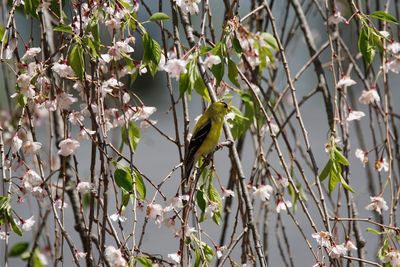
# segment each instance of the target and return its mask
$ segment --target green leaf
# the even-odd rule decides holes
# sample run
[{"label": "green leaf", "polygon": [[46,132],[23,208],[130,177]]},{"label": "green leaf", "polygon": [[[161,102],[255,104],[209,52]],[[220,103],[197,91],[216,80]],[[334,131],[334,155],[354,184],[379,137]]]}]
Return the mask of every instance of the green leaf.
[{"label": "green leaf", "polygon": [[59,25],[57,26],[56,26],[52,29],[56,32],[72,33],[73,33],[73,30],[71,26],[69,25]]},{"label": "green leaf", "polygon": [[161,58],[161,48],[159,44],[153,39],[152,39],[148,33],[143,34],[143,41],[144,51],[143,60],[146,65],[147,63],[147,66],[152,76],[154,77],[157,71],[158,65]]},{"label": "green leaf", "polygon": [[133,184],[132,177],[129,171],[124,168],[119,168],[115,170],[114,174],[114,178],[117,185],[121,188],[122,188],[128,192],[132,192],[133,188]]},{"label": "green leaf", "polygon": [[207,206],[207,201],[204,196],[204,192],[202,187],[201,189],[197,191],[196,196],[197,204],[201,211],[204,212],[205,212],[205,210]]},{"label": "green leaf", "polygon": [[127,130],[126,127],[122,127],[121,130],[121,136],[124,143],[130,146],[131,150],[134,151],[137,149],[138,144],[140,140],[140,129],[136,124],[135,122],[131,121],[129,121]]},{"label": "green leaf", "polygon": [[99,50],[101,45],[100,34],[99,26],[99,22],[97,19],[93,19],[91,22],[90,27],[90,33],[92,34],[93,38],[93,42],[95,49],[95,50],[97,54]]},{"label": "green leaf", "polygon": [[270,47],[276,51],[279,49],[278,44],[275,38],[272,34],[265,32],[264,31],[261,35],[261,36],[264,40]]},{"label": "green leaf", "polygon": [[376,230],[376,229],[368,227],[366,230],[367,232],[377,235],[381,235],[385,233],[386,232],[381,232]]},{"label": "green leaf", "polygon": [[32,267],[43,267],[43,264],[40,259],[39,255],[39,251],[37,250],[35,250],[35,252],[32,258]]},{"label": "green leaf", "polygon": [[31,15],[33,17],[38,18],[37,10],[39,6],[39,0],[25,0],[24,8],[26,16],[27,15]]},{"label": "green leaf", "polygon": [[21,229],[16,223],[14,219],[10,214],[8,217],[8,220],[11,225],[11,228],[15,234],[19,235],[20,236],[24,235],[23,234],[22,230]]},{"label": "green leaf", "polygon": [[188,73],[182,73],[180,74],[179,83],[179,89],[180,97],[183,97],[185,93],[185,92],[189,91],[189,93],[191,92],[190,85],[191,87],[190,79]]},{"label": "green leaf", "polygon": [[207,262],[210,263],[211,263],[212,260],[215,254],[214,250],[208,245],[205,243],[203,243],[202,249]]},{"label": "green leaf", "polygon": [[10,250],[8,254],[11,257],[17,257],[19,256],[27,250],[29,246],[29,243],[27,242],[20,242],[15,244],[14,244]]},{"label": "green leaf", "polygon": [[232,44],[234,49],[236,53],[240,54],[244,51],[243,50],[240,44],[240,42],[236,37],[232,39]]},{"label": "green leaf", "polygon": [[219,193],[215,188],[212,183],[212,181],[211,180],[208,189],[208,197],[210,201],[216,203],[217,205],[217,211],[214,211],[213,215],[213,219],[215,223],[219,225],[221,220],[221,216],[222,210],[223,205],[221,197],[219,194]]},{"label": "green leaf", "polygon": [[329,159],[319,176],[320,181],[321,181],[325,180],[330,173],[332,168],[332,161],[330,160]]},{"label": "green leaf", "polygon": [[231,82],[236,86],[238,87],[240,86],[238,82],[238,72],[236,64],[230,59],[228,59],[228,77]]},{"label": "green leaf", "polygon": [[194,84],[194,88],[197,93],[205,100],[209,102],[211,102],[211,101],[206,85],[205,85],[203,80],[200,75],[196,75],[197,77]]},{"label": "green leaf", "polygon": [[146,256],[142,256],[137,258],[136,257],[136,261],[140,264],[145,267],[152,267],[153,265],[152,261]]},{"label": "green leaf", "polygon": [[358,46],[361,53],[366,62],[370,65],[372,62],[374,58],[375,54],[375,46],[372,39],[370,38],[371,30],[368,26],[363,26],[361,29],[359,36],[358,42]]},{"label": "green leaf", "polygon": [[341,164],[345,166],[349,166],[349,162],[345,156],[335,147],[334,150],[335,162],[339,162]]},{"label": "green leaf", "polygon": [[122,190],[121,206],[123,208],[127,207],[128,206],[131,195],[131,193],[129,193],[124,190]]},{"label": "green leaf", "polygon": [[80,80],[83,80],[84,76],[84,68],[85,70],[84,62],[83,49],[81,45],[79,44],[75,44],[71,49],[68,57],[68,61],[71,67]]},{"label": "green leaf", "polygon": [[214,65],[211,67],[211,71],[216,79],[216,87],[218,87],[223,77],[224,73],[224,62],[222,58],[221,59],[221,63]]},{"label": "green leaf", "polygon": [[348,185],[348,184],[341,174],[339,173],[338,175],[340,178],[341,183],[344,188],[345,189],[354,193],[354,191],[350,185]]},{"label": "green leaf", "polygon": [[200,267],[201,259],[201,255],[200,253],[196,248],[195,253],[195,260],[194,267]]},{"label": "green leaf", "polygon": [[400,22],[397,19],[390,14],[384,11],[376,11],[372,13],[369,16],[376,19],[384,21],[393,23],[397,24]]},{"label": "green leaf", "polygon": [[153,14],[149,19],[151,21],[165,21],[170,19],[170,17],[166,14],[161,12],[157,12]]},{"label": "green leaf", "polygon": [[341,182],[341,181],[336,172],[332,169],[330,173],[329,184],[328,186],[329,192],[330,193],[334,190],[337,184]]},{"label": "green leaf", "polygon": [[135,170],[134,177],[135,175],[135,180],[136,190],[139,195],[140,199],[145,200],[146,196],[146,189],[145,184],[141,175],[136,171]]}]

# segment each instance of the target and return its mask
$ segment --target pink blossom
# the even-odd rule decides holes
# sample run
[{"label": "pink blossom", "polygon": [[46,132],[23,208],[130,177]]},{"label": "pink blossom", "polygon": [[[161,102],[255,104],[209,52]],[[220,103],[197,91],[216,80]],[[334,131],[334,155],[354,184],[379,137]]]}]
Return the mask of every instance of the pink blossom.
[{"label": "pink blossom", "polygon": [[171,59],[167,61],[164,67],[164,70],[169,73],[169,75],[177,80],[179,80],[181,74],[185,74],[187,72],[186,67],[187,62],[184,60],[174,58],[176,59]]},{"label": "pink blossom", "polygon": [[361,111],[351,110],[350,111],[346,120],[348,121],[359,120],[366,115],[365,114],[365,113]]},{"label": "pink blossom", "polygon": [[273,191],[273,188],[269,185],[261,185],[257,188],[253,187],[253,195],[256,197],[260,198],[261,201],[264,201],[269,200],[270,196],[270,195]]},{"label": "pink blossom", "polygon": [[337,84],[337,88],[339,88],[348,87],[356,84],[357,83],[348,76],[344,75],[338,82]]},{"label": "pink blossom", "polygon": [[368,161],[368,152],[361,149],[357,148],[355,152],[355,156],[363,163],[364,167]]},{"label": "pink blossom", "polygon": [[370,197],[371,201],[369,205],[366,206],[366,209],[369,210],[378,212],[380,215],[382,210],[387,210],[389,209],[386,203],[386,202],[383,197],[379,196],[374,196],[376,197]]},{"label": "pink blossom", "polygon": [[40,150],[42,146],[43,145],[39,142],[28,141],[30,140],[26,141],[25,141],[22,148],[23,148],[24,155],[25,154],[27,155],[32,154],[37,154]]},{"label": "pink blossom", "polygon": [[378,102],[380,101],[380,98],[378,92],[374,89],[370,89],[372,90],[363,90],[362,94],[359,98],[359,101],[363,104],[373,104],[375,101]]},{"label": "pink blossom", "polygon": [[68,156],[75,153],[76,150],[80,147],[80,143],[76,140],[68,138],[59,143],[60,149],[58,152],[58,154],[64,156]]}]

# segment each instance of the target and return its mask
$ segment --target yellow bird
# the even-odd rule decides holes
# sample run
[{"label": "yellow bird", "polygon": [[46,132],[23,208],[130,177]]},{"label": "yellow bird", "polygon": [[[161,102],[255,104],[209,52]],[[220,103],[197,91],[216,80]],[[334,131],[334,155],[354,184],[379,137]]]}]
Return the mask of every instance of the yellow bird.
[{"label": "yellow bird", "polygon": [[205,112],[201,116],[194,127],[192,135],[187,151],[184,162],[185,183],[189,177],[194,166],[199,159],[203,156],[205,157],[212,153],[217,145],[222,131],[224,120],[225,115],[231,110],[229,105],[222,101],[217,101],[219,102],[212,103]]}]

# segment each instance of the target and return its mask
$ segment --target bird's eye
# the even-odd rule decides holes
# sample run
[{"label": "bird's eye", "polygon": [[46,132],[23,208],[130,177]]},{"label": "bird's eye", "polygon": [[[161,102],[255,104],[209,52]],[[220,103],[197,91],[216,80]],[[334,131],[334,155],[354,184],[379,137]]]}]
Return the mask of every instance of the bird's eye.
[{"label": "bird's eye", "polygon": [[228,106],[225,102],[224,104],[223,102],[224,106],[225,109],[229,107]]}]

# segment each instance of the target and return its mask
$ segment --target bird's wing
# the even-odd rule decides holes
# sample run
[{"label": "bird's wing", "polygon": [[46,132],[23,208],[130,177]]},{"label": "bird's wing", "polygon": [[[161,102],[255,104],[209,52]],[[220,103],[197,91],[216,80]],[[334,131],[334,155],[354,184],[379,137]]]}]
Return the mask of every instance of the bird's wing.
[{"label": "bird's wing", "polygon": [[190,175],[192,169],[196,159],[195,160],[195,155],[198,150],[203,143],[209,133],[211,129],[212,123],[211,119],[209,118],[202,126],[196,129],[195,130],[189,144],[185,159],[185,178],[187,179]]}]

